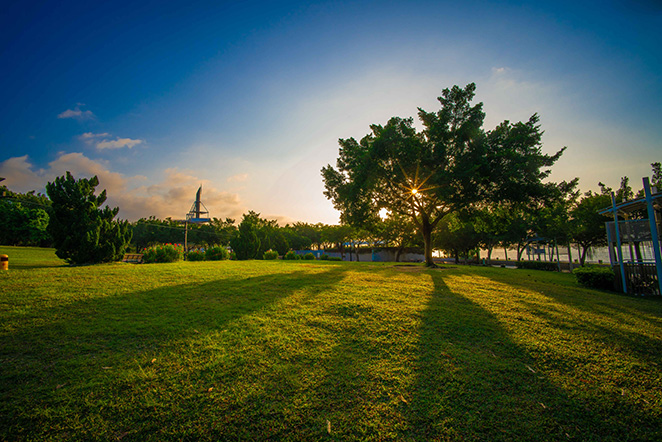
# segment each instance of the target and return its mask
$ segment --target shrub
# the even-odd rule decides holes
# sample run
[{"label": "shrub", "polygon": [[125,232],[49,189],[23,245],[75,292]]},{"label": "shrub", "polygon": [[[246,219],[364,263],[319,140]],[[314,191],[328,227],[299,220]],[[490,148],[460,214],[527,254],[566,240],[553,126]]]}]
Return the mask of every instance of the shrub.
[{"label": "shrub", "polygon": [[196,250],[192,250],[186,255],[188,261],[204,261],[205,259],[205,252],[200,251]]},{"label": "shrub", "polygon": [[237,257],[236,252],[233,251],[229,253],[229,259],[232,260],[237,260]]},{"label": "shrub", "polygon": [[612,269],[607,267],[593,266],[585,266],[574,269],[573,272],[578,282],[585,287],[606,290],[614,290],[615,275]]},{"label": "shrub", "polygon": [[329,257],[328,260],[331,261],[342,261],[342,258],[340,257]]},{"label": "shrub", "polygon": [[299,256],[293,251],[291,250],[285,254],[283,259],[288,260],[292,260],[301,259],[296,257]]},{"label": "shrub", "polygon": [[211,261],[222,260],[228,259],[229,255],[230,255],[227,249],[223,247],[215,246],[206,250],[205,257],[206,259]]},{"label": "shrub", "polygon": [[143,262],[148,263],[165,263],[179,261],[183,259],[184,252],[182,247],[178,245],[175,246],[169,244],[165,245],[151,247],[143,252]]},{"label": "shrub", "polygon": [[319,259],[322,260],[329,260],[329,255],[325,254],[321,254]]},{"label": "shrub", "polygon": [[305,261],[306,260],[314,260],[316,259],[314,254],[310,252],[304,256]]},{"label": "shrub", "polygon": [[522,269],[538,270],[551,271],[558,271],[558,264],[554,262],[540,261],[519,261],[517,264],[517,268]]},{"label": "shrub", "polygon": [[278,258],[278,253],[277,251],[269,250],[265,252],[263,256],[263,259],[268,260],[274,260]]}]

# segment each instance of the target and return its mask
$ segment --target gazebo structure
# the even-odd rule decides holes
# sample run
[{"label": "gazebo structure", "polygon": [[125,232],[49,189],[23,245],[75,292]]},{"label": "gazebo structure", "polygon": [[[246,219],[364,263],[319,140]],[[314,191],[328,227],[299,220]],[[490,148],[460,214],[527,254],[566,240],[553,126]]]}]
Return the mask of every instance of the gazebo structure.
[{"label": "gazebo structure", "polygon": [[662,295],[662,260],[660,247],[662,227],[662,192],[649,184],[649,180],[646,176],[643,180],[645,197],[616,204],[613,191],[612,195],[612,206],[602,210],[600,214],[612,214],[614,221],[606,223],[607,236],[611,266],[616,276],[616,284],[623,292],[638,295]]}]

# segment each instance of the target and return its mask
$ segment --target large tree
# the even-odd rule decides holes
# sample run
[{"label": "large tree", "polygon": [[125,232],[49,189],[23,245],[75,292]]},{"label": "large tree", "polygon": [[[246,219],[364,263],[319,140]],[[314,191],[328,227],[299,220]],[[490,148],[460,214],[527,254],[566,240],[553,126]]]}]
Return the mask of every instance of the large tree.
[{"label": "large tree", "polygon": [[131,230],[128,222],[114,220],[120,208],[101,207],[106,199],[106,193],[104,189],[99,196],[95,196],[95,189],[99,182],[97,177],[77,180],[67,171],[65,177],[57,177],[55,181],[46,185],[47,194],[52,202],[52,207],[48,229],[53,238],[57,256],[72,264],[86,264],[117,261],[122,257],[131,239]]},{"label": "large tree", "polygon": [[413,119],[392,118],[385,126],[371,125],[372,132],[358,142],[353,138],[341,139],[336,169],[329,165],[322,169],[326,195],[340,212],[342,221],[354,225],[372,222],[382,208],[410,218],[424,239],[426,264],[432,267],[432,234],[443,217],[452,212],[494,201],[523,201],[544,196],[547,186],[541,182],[550,172],[542,168],[550,167],[561,156],[563,149],[552,156],[541,153],[541,131],[535,114],[525,123],[504,122],[488,133],[483,130],[484,115],[481,103],[472,104],[476,85],[472,83],[463,88],[457,86],[443,90],[440,98],[441,110],[429,113],[419,108],[418,116],[424,128],[420,133],[413,126]]}]

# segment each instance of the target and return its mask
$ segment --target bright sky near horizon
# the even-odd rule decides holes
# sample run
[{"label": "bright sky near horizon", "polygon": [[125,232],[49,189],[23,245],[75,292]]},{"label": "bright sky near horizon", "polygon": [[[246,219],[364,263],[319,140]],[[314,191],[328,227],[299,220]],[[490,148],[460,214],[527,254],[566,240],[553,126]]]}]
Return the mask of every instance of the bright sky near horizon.
[{"label": "bright sky near horizon", "polygon": [[566,145],[568,149],[551,173],[554,181],[579,177],[581,190],[597,189],[598,180],[617,188],[622,176],[629,176],[634,189],[641,188],[641,177],[650,175],[650,163],[662,160],[660,125],[662,121],[662,3],[658,0],[540,1],[323,1],[301,2],[273,1],[151,1],[133,2],[11,1],[0,12],[0,175],[11,190],[44,192],[45,183],[70,170],[76,178],[97,175],[108,193],[110,206],[120,206],[120,218],[132,220],[149,216],[183,218],[193,202],[198,185],[203,185],[202,199],[213,217],[238,219],[250,209],[277,220],[337,223],[339,215],[324,196],[320,169],[338,158],[338,138],[364,137],[373,123],[384,124],[391,116],[416,117],[417,107],[437,111],[441,89],[474,82],[487,115],[485,129],[492,129],[502,120],[521,121],[537,111],[541,118],[544,152],[553,153]]}]

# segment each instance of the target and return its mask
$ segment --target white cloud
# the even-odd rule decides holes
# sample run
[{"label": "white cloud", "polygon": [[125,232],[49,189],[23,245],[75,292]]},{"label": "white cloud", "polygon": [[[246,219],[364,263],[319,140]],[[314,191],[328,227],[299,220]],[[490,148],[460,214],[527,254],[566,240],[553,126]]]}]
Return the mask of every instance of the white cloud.
[{"label": "white cloud", "polygon": [[29,161],[28,154],[20,157],[12,157],[0,163],[0,175],[6,179],[2,184],[15,191],[24,192],[31,190],[40,189],[43,187],[43,170],[35,170],[34,166]]},{"label": "white cloud", "polygon": [[107,133],[99,133],[85,132],[77,138],[87,144],[95,146],[99,150],[110,149],[131,148],[137,145],[144,143],[145,141],[141,139],[122,138],[118,137],[110,140],[111,134]]},{"label": "white cloud", "polygon": [[59,119],[66,119],[71,118],[75,119],[79,121],[90,120],[95,118],[95,115],[91,111],[87,110],[81,110],[79,106],[77,106],[73,109],[68,109],[61,113],[56,117]]},{"label": "white cloud", "polygon": [[79,139],[86,142],[91,143],[93,139],[100,138],[105,138],[110,136],[110,134],[108,133],[103,133],[97,134],[89,132],[79,135]]},{"label": "white cloud", "polygon": [[203,185],[202,201],[208,209],[212,217],[239,219],[246,210],[237,194],[218,190],[210,181],[199,178],[188,171],[182,171],[176,168],[166,169],[160,182],[150,185],[142,184],[148,179],[142,175],[129,177],[117,172],[113,172],[105,162],[93,160],[80,153],[60,153],[58,157],[48,165],[48,169],[38,169],[29,160],[28,155],[10,158],[0,163],[0,175],[7,179],[2,183],[13,191],[24,192],[34,189],[45,194],[45,184],[68,171],[76,178],[88,178],[96,175],[99,179],[98,191],[106,189],[108,197],[107,205],[120,208],[119,218],[133,220],[154,215],[159,218],[171,217],[175,219],[183,219],[193,203],[198,186]]},{"label": "white cloud", "polygon": [[135,146],[144,142],[145,141],[140,139],[122,138],[118,138],[114,140],[104,140],[96,143],[96,148],[100,150],[107,149],[131,148]]}]

